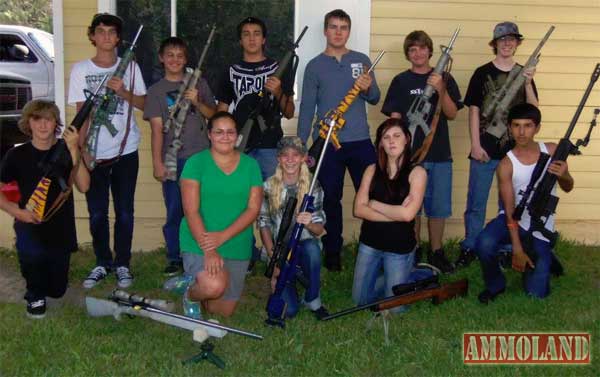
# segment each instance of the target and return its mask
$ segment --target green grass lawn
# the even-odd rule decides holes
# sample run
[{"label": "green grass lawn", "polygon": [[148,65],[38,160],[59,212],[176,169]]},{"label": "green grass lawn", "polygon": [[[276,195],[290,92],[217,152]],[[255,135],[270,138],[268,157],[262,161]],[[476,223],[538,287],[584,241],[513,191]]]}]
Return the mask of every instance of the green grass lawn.
[{"label": "green grass lawn", "polygon": [[[598,338],[600,331],[600,248],[582,246],[563,242],[558,245],[557,251],[565,266],[566,276],[552,280],[552,294],[545,300],[531,299],[522,292],[520,274],[512,271],[507,273],[508,291],[487,307],[477,302],[477,295],[482,289],[479,264],[475,263],[446,279],[468,278],[470,283],[469,296],[436,306],[428,302],[415,303],[407,313],[395,316],[390,325],[390,346],[385,346],[381,321],[367,331],[366,324],[373,314],[362,312],[327,322],[317,322],[310,312],[302,309],[297,318],[288,321],[286,329],[270,328],[263,324],[268,293],[267,281],[262,275],[264,265],[259,265],[256,273],[248,278],[243,298],[236,314],[221,323],[264,335],[264,342],[231,334],[215,342],[216,352],[227,364],[225,371],[206,363],[183,366],[180,362],[200,350],[190,333],[143,318],[124,318],[119,322],[111,318],[89,318],[83,307],[67,305],[50,309],[45,319],[36,321],[25,318],[25,304],[1,304],[0,341],[0,376],[27,375],[67,376],[74,375],[129,375],[133,376],[176,375],[224,375],[289,376],[293,375],[386,376],[450,375],[455,376],[600,376],[600,370],[596,358],[600,353]],[[587,332],[592,334],[591,364],[584,366],[467,366],[462,363],[462,334],[466,332]],[[148,297],[178,299],[161,291],[164,255],[161,251],[133,254],[132,267],[136,280],[129,292],[138,292]],[[331,313],[352,305],[350,295],[355,247],[347,246],[344,256],[344,270],[341,274],[323,271],[322,298]],[[93,252],[87,250],[73,255],[70,280],[72,285],[79,285],[93,263]],[[116,284],[112,276],[88,294],[103,299]],[[0,250],[0,263],[18,269],[15,251]],[[452,258],[456,257],[457,245],[451,242]]]}]

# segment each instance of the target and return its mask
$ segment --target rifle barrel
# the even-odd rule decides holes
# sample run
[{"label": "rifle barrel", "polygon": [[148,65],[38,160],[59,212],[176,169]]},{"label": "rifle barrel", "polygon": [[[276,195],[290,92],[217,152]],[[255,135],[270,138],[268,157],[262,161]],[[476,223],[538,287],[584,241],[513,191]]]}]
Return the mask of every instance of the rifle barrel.
[{"label": "rifle barrel", "polygon": [[309,27],[305,25],[296,41],[295,40],[294,47],[294,48],[298,48],[301,40],[306,32],[308,28]]},{"label": "rifle barrel", "polygon": [[566,133],[565,138],[570,139],[572,133],[576,125],[582,111],[593,88],[596,81],[597,81],[600,74],[600,63],[597,64],[591,76],[590,82],[577,108],[573,118]]},{"label": "rifle barrel", "polygon": [[457,27],[454,33],[449,42],[447,47],[448,49],[452,49],[454,43],[460,31],[460,27]]},{"label": "rifle barrel", "polygon": [[142,25],[141,24],[131,44],[131,49],[133,49],[136,45],[138,39],[144,26]]},{"label": "rifle barrel", "polygon": [[163,315],[169,317],[190,322],[198,324],[205,326],[214,328],[244,336],[259,340],[263,340],[263,336],[242,330],[237,329],[222,325],[213,322],[201,320],[194,319],[189,317],[177,314],[166,312],[162,310],[156,309],[152,307],[141,307],[141,309],[146,310],[150,312]]},{"label": "rifle barrel", "polygon": [[214,23],[206,43],[201,54],[198,64],[198,68],[200,68],[200,66],[204,60],[215,33],[216,29],[216,25]]},{"label": "rifle barrel", "polygon": [[375,67],[381,59],[386,52],[385,50],[382,50],[375,59],[372,63],[372,64],[367,73],[371,73]]}]

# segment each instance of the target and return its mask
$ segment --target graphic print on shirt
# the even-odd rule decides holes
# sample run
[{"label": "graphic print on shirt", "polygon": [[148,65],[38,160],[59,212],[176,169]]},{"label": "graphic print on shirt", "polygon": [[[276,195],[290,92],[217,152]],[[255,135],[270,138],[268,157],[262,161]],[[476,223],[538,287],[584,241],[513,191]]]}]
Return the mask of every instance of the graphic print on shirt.
[{"label": "graphic print on shirt", "polygon": [[[170,112],[172,108],[176,103],[177,97],[179,93],[178,89],[170,91],[166,92],[166,96],[167,106],[168,112]],[[195,108],[195,106],[189,106],[188,114],[194,114],[196,113]]]},{"label": "graphic print on shirt", "polygon": [[[102,73],[100,74],[89,74],[85,76],[86,87],[89,91],[93,92],[102,81],[106,73]],[[116,99],[118,104],[116,110],[114,114],[109,114],[109,121],[111,121],[115,115],[124,115],[124,105],[125,99],[115,94]],[[94,101],[97,107],[102,96],[106,93],[106,84],[104,84],[104,87],[100,89],[98,97]]]},{"label": "graphic print on shirt", "polygon": [[355,80],[356,79],[364,72],[363,63],[359,63],[351,63],[352,76]]},{"label": "graphic print on shirt", "polygon": [[[268,77],[274,73],[277,67],[276,63],[268,67],[263,66],[261,67],[257,67],[254,71],[247,74],[243,72],[238,65],[230,66],[229,78],[233,86],[235,95],[234,106],[235,107],[242,101],[245,96],[252,94],[261,92]],[[256,72],[262,72],[257,75]],[[240,70],[236,70],[237,67]]]}]

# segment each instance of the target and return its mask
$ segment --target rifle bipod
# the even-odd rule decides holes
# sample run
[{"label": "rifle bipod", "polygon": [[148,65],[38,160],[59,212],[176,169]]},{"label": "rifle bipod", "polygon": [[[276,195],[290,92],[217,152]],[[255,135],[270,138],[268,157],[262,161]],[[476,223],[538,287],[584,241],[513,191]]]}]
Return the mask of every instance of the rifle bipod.
[{"label": "rifle bipod", "polygon": [[213,364],[217,367],[221,369],[225,369],[225,362],[218,356],[213,352],[214,348],[215,348],[213,344],[207,340],[201,343],[200,348],[201,352],[181,362],[184,366],[193,363],[198,363],[206,360]]},{"label": "rifle bipod", "polygon": [[392,316],[391,312],[388,310],[383,310],[378,312],[373,313],[373,315],[368,321],[366,326],[368,331],[370,331],[378,319],[382,319],[381,320],[383,326],[384,336],[384,341],[386,346],[390,346],[389,335],[389,326],[390,320]]}]

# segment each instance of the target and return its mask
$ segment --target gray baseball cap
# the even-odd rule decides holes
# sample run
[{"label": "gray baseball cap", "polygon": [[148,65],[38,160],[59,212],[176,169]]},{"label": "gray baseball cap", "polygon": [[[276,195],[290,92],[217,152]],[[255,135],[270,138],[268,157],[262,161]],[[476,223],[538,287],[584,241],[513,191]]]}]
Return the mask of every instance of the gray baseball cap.
[{"label": "gray baseball cap", "polygon": [[285,149],[289,148],[293,148],[299,152],[303,155],[307,155],[307,149],[298,136],[285,136],[278,142],[277,147],[277,154],[280,155]]},{"label": "gray baseball cap", "polygon": [[523,39],[523,35],[519,33],[518,26],[512,22],[507,21],[497,24],[494,29],[492,42],[502,37],[509,35],[513,35],[519,40]]}]

